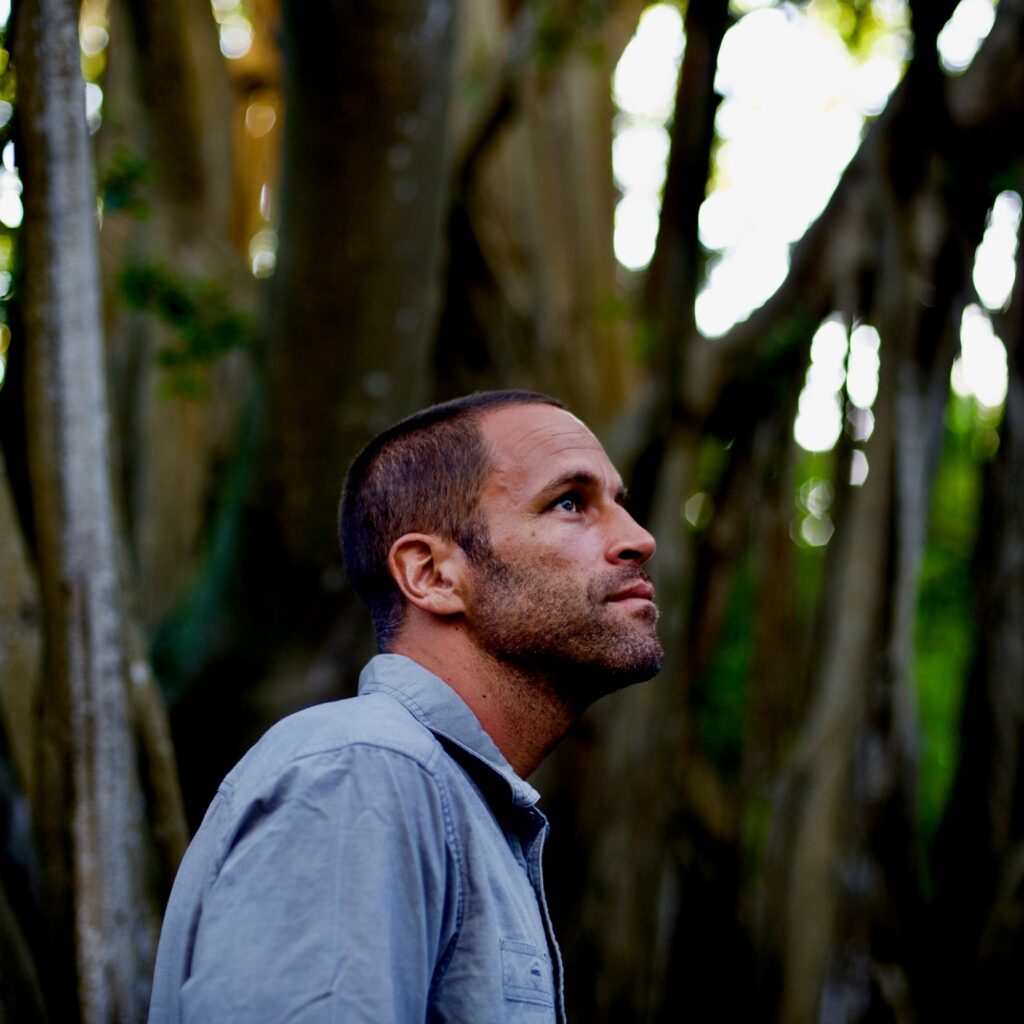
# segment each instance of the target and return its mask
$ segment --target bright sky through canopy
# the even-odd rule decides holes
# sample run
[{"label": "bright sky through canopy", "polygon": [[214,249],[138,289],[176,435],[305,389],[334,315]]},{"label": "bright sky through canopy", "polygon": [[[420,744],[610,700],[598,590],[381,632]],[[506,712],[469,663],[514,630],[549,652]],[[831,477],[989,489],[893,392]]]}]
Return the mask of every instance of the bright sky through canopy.
[{"label": "bright sky through canopy", "polygon": [[879,112],[900,77],[907,43],[897,29],[862,64],[852,57],[834,30],[812,14],[785,7],[755,10],[738,21],[723,40],[715,86],[724,98],[715,124],[721,141],[709,196],[702,208],[699,223],[702,244],[723,254],[711,267],[707,284],[699,296],[696,311],[698,327],[708,336],[719,335],[770,297],[788,271],[789,249],[826,205],[844,169],[860,143],[865,116]]},{"label": "bright sky through canopy", "polygon": [[[720,53],[716,87],[724,98],[715,121],[720,143],[710,194],[700,212],[701,244],[720,252],[697,304],[698,327],[709,336],[720,334],[766,299],[785,278],[789,248],[824,206],[860,140],[864,116],[879,112],[900,77],[906,49],[905,34],[895,28],[862,63],[852,58],[832,28],[805,11],[750,1],[734,5],[743,15],[726,34]],[[652,257],[669,143],[665,125],[671,114],[678,66],[685,48],[682,18],[673,4],[655,4],[644,11],[634,38],[624,52],[614,75],[613,92],[621,113],[617,121],[612,167],[624,196],[616,215],[615,250],[620,262],[629,269],[641,270]],[[903,5],[892,1],[887,5],[900,14]]]},{"label": "bright sky through canopy", "polygon": [[990,213],[986,230],[981,244],[977,250],[973,275],[973,281],[979,297],[986,308],[993,311],[1003,310],[1008,306],[1015,275],[1015,261],[1017,242],[1021,221],[1021,198],[1016,192],[1006,191],[997,197]]},{"label": "bright sky through canopy", "polygon": [[613,95],[619,110],[612,156],[615,179],[623,194],[615,215],[614,248],[619,263],[631,270],[641,270],[652,258],[657,233],[661,190],[664,182],[669,146],[666,124],[672,115],[678,70],[685,46],[682,18],[678,10],[670,4],[655,4],[645,9],[641,15],[636,33],[619,60],[612,82]]},{"label": "bright sky through canopy", "polygon": [[[707,197],[699,214],[700,242],[715,254],[695,308],[698,329],[709,338],[719,336],[765,301],[783,281],[789,266],[789,251],[825,206],[862,137],[866,119],[880,113],[901,76],[910,50],[909,17],[904,0],[876,0],[875,9],[890,25],[867,52],[854,58],[814,2],[800,8],[767,0],[733,0],[738,19],[723,39],[715,85],[722,98],[715,124],[720,143]],[[668,150],[667,131],[679,64],[685,50],[682,18],[673,4],[648,6],[616,70],[612,92],[619,109],[613,155],[615,178],[623,194],[616,212],[615,251],[622,266],[641,271],[653,257]],[[794,432],[800,444],[810,450],[828,450],[842,429],[842,388],[858,414],[862,440],[872,429],[870,409],[877,391],[880,339],[870,325],[855,325],[851,336],[840,322],[830,319],[815,334],[811,365]],[[975,283],[984,306],[993,310],[1005,306],[1014,275],[1013,257],[1020,217],[1020,198],[1006,192],[997,201],[975,268]],[[1005,352],[1000,363],[994,352],[1001,346],[982,307],[964,318],[964,358],[958,365],[958,383],[982,402],[1000,401],[998,381],[1005,392]],[[950,74],[967,67],[993,23],[993,0],[963,0],[938,40],[939,60]]]},{"label": "bright sky through canopy", "polygon": [[994,0],[962,0],[938,36],[937,46],[943,68],[951,73],[960,73],[968,67],[980,45],[991,29],[994,19]]}]

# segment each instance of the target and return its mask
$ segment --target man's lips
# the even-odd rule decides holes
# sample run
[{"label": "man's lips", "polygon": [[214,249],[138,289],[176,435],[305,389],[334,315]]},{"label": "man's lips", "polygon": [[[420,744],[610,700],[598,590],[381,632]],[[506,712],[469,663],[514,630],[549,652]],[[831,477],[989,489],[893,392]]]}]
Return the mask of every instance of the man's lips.
[{"label": "man's lips", "polygon": [[638,581],[613,593],[605,599],[609,602],[614,602],[635,599],[639,599],[653,602],[655,592],[651,583],[644,581]]}]

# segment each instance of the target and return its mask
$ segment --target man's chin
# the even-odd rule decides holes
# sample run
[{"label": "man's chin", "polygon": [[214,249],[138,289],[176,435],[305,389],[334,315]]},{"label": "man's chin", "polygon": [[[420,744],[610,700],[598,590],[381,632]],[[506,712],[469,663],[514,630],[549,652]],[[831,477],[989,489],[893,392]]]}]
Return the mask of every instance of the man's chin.
[{"label": "man's chin", "polygon": [[629,685],[649,680],[659,673],[663,664],[664,654],[659,645],[657,652],[636,661],[625,667],[621,674],[625,681],[622,685]]},{"label": "man's chin", "polygon": [[614,650],[614,655],[590,666],[591,682],[600,693],[607,693],[651,679],[660,671],[664,657],[663,648],[657,636],[652,634],[639,644],[635,637],[626,639]]}]

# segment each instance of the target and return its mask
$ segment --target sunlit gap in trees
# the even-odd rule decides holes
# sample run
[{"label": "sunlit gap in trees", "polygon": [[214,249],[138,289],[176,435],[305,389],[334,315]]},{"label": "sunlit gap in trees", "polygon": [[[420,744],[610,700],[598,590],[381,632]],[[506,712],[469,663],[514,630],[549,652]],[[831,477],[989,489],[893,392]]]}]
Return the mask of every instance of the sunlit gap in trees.
[{"label": "sunlit gap in trees", "polygon": [[[1007,361],[1005,348],[993,329],[990,313],[1004,311],[1009,303],[1015,275],[1015,261],[1022,206],[1021,196],[1014,192],[1003,192],[997,197],[988,218],[988,226],[976,255],[972,278],[981,304],[968,304],[963,314],[961,329],[961,352],[954,363],[951,378],[952,389],[962,397],[972,397],[987,411],[999,410],[1005,399],[1007,384]],[[799,400],[799,410],[794,427],[795,440],[808,452],[824,452],[834,447],[842,428],[843,386],[858,420],[847,425],[855,442],[868,439],[873,424],[871,410],[877,390],[880,342],[876,330],[865,324],[857,325],[847,341],[845,326],[836,318],[829,318],[823,323],[813,338],[805,386]],[[857,462],[853,471],[860,476]]]},{"label": "sunlit gap in trees", "polygon": [[[852,56],[837,32],[837,4],[813,0],[803,12],[789,6],[769,7],[768,0],[747,0],[733,7],[740,16],[723,41],[715,86],[723,98],[715,124],[720,141],[707,198],[700,211],[700,240],[708,250],[722,254],[712,264],[696,305],[697,326],[709,338],[722,334],[771,295],[788,271],[789,248],[823,209],[861,139],[867,118],[880,112],[901,75],[909,50],[906,6],[898,0],[875,4],[885,29]],[[871,408],[877,386],[879,338],[869,325],[856,325],[847,343],[845,328],[836,321],[826,321],[816,339],[794,432],[799,445],[812,453],[831,450],[842,428],[841,390],[845,382],[854,421],[846,425],[855,440],[867,440],[873,424]],[[964,0],[941,38],[940,59],[949,72],[960,70],[972,59],[993,21],[991,0]],[[1016,231],[1005,198],[998,201],[975,274],[979,290],[1002,289],[1004,297],[1013,275],[1013,241]],[[984,366],[967,386],[983,405],[980,380],[1006,381],[993,367],[997,342],[984,313],[965,318],[965,361]],[[863,483],[869,466],[862,451],[854,450],[852,483]]]},{"label": "sunlit gap in trees", "polygon": [[[824,207],[861,140],[867,119],[879,113],[902,75],[910,49],[909,16],[904,0],[875,0],[880,29],[852,55],[841,38],[842,6],[830,0],[813,0],[804,8],[762,0],[733,0],[734,24],[726,34],[720,51],[716,88],[723,98],[715,121],[719,145],[699,220],[700,242],[713,256],[695,309],[698,328],[708,338],[720,335],[766,300],[784,279],[789,267],[789,250]],[[616,69],[612,90],[618,109],[612,164],[622,196],[616,211],[615,250],[619,263],[631,270],[643,270],[654,253],[669,145],[666,125],[671,117],[676,78],[685,47],[682,18],[674,5],[657,3],[646,10]],[[857,324],[847,343],[844,329],[835,321],[826,321],[824,339],[815,349],[831,368],[815,369],[813,360],[795,429],[798,442],[811,453],[832,449],[843,425],[839,393],[845,380],[855,395],[877,387],[878,338],[870,326]],[[993,23],[993,0],[963,0],[939,37],[939,59],[948,73],[959,73],[969,64]],[[1002,199],[980,253],[975,282],[987,308],[984,289],[1004,288],[1014,273],[1006,245],[989,236],[1006,224]],[[964,357],[957,365],[977,365],[999,345],[980,306],[965,314]],[[850,429],[870,434],[871,404],[850,398],[858,420]],[[867,461],[861,451],[852,463],[855,483],[867,477]],[[977,376],[968,389],[983,402],[976,388],[984,389]],[[985,380],[1001,380],[997,371],[983,373]],[[838,357],[838,332],[843,332],[842,357]],[[862,385],[874,373],[875,384]]]},{"label": "sunlit gap in trees", "polygon": [[[251,273],[258,278],[270,277],[275,270],[278,239],[277,232],[273,227],[272,190],[270,182],[264,182],[260,190],[258,209],[263,225],[250,238],[248,251]],[[253,97],[247,107],[244,120],[246,133],[254,139],[262,139],[268,136],[277,122],[277,107],[268,99]]]},{"label": "sunlit gap in trees", "polygon": [[[870,437],[874,428],[873,406],[877,396],[881,341],[876,330],[868,324],[858,323],[848,332],[845,321],[834,315],[820,325],[812,340],[810,362],[794,425],[794,435],[798,444],[807,452],[827,452],[835,446],[844,428],[852,444],[848,482],[854,486],[862,486],[868,475],[868,460],[862,446]],[[813,547],[823,546],[832,538],[833,526],[829,514],[833,493],[832,485],[826,481],[812,478],[802,485],[797,496],[798,514],[790,525],[793,539]]]},{"label": "sunlit gap in trees", "polygon": [[[23,216],[21,200],[21,183],[14,164],[14,148],[11,142],[4,144],[2,162],[0,166],[0,222],[6,230],[0,230],[0,388],[2,388],[6,373],[7,355],[11,339],[10,329],[6,322],[6,304],[10,297],[14,259],[14,242],[10,232],[20,226]],[[4,85],[3,95],[0,99],[0,137],[6,137],[13,111],[9,89],[10,79],[7,75],[9,55],[5,46],[0,45],[0,78]],[[0,0],[0,32],[5,33],[10,13],[10,0]]]},{"label": "sunlit gap in trees", "polygon": [[685,47],[682,17],[674,5],[659,3],[646,8],[640,18],[636,33],[625,49],[616,67],[612,82],[613,96],[618,112],[615,120],[612,159],[614,175],[621,197],[616,207],[613,243],[616,257],[621,265],[632,271],[642,270],[650,262],[654,251],[669,149],[669,138],[666,126],[672,116],[678,71]]},{"label": "sunlit gap in trees", "polygon": [[79,16],[79,41],[82,71],[85,84],[86,117],[90,133],[95,134],[101,126],[104,97],[101,82],[106,68],[107,50],[109,43],[109,0],[82,0]]},{"label": "sunlit gap in trees", "polygon": [[765,301],[782,282],[789,268],[789,250],[824,208],[860,142],[867,118],[879,113],[901,77],[909,49],[906,4],[892,0],[874,4],[885,29],[866,41],[859,53],[851,53],[841,37],[838,4],[815,0],[801,10],[789,5],[771,7],[763,0],[749,0],[733,6],[744,14],[725,35],[719,57],[715,88],[723,98],[715,120],[719,142],[706,201],[699,212],[700,242],[713,253],[706,282],[696,301],[697,327],[708,337],[719,336]]},{"label": "sunlit gap in trees", "polygon": [[[811,344],[810,361],[794,427],[794,436],[799,445],[808,452],[827,452],[836,445],[844,426],[853,445],[849,482],[857,487],[867,479],[868,459],[859,445],[867,441],[875,427],[872,409],[877,394],[881,344],[877,331],[868,324],[857,324],[849,335],[841,318],[829,317],[818,329]],[[951,388],[956,395],[976,401],[980,420],[995,425],[1007,394],[1008,376],[1006,349],[994,330],[990,314],[1007,310],[1015,279],[1017,247],[1022,214],[1022,199],[1016,192],[1003,192],[997,197],[990,212],[984,237],[977,250],[972,277],[980,303],[967,304],[961,319],[960,352],[951,371]],[[809,514],[798,523],[799,538],[813,546],[827,542],[832,533],[825,515],[803,501]],[[992,455],[999,438],[994,429],[984,432],[990,450],[981,454]]]},{"label": "sunlit gap in trees", "polygon": [[973,271],[973,281],[980,304],[968,304],[962,316],[960,337],[961,351],[954,363],[951,375],[952,389],[962,397],[974,397],[982,415],[986,420],[996,420],[1005,401],[1008,384],[1007,354],[1004,345],[995,332],[990,314],[1003,312],[1008,308],[1015,280],[1017,248],[1022,214],[1022,198],[1017,192],[1005,191],[997,197],[988,215],[986,231],[976,253]]},{"label": "sunlit gap in trees", "polygon": [[959,74],[969,66],[983,41],[987,36],[994,22],[994,0],[962,0],[938,36],[937,47],[942,66],[949,74]]},{"label": "sunlit gap in trees", "polygon": [[[251,7],[246,0],[211,0],[211,7],[218,26],[221,53],[244,75],[246,59],[252,60],[259,49],[257,26]],[[249,226],[248,255],[250,271],[256,278],[266,278],[273,274],[276,264],[278,237],[274,225],[271,182],[255,180],[259,190],[258,215]],[[248,90],[248,100],[243,119],[244,131],[249,140],[268,140],[278,122],[278,102],[276,93],[269,89]],[[246,158],[251,168],[261,168],[265,161],[250,150]]]},{"label": "sunlit gap in trees", "polygon": [[[8,142],[3,146],[0,170],[0,224],[12,230],[21,226],[23,215],[21,196],[22,187],[15,164],[13,143]],[[6,298],[10,285],[10,253],[0,250],[0,301]],[[6,133],[13,114],[13,105],[6,100],[0,100],[0,132]],[[10,0],[0,0],[0,31],[5,31],[10,14]],[[0,52],[0,75],[7,70],[8,53],[3,48]],[[3,238],[9,243],[9,236]]]},{"label": "sunlit gap in trees", "polygon": [[[24,212],[21,199],[22,185],[15,162],[15,148],[13,142],[7,142],[3,148],[0,163],[0,223],[12,230],[21,226]],[[6,293],[7,288],[0,286],[0,294]],[[3,284],[9,285],[9,280],[0,279]],[[1,271],[6,272],[8,268],[4,267]]]},{"label": "sunlit gap in trees", "polygon": [[[771,0],[733,0],[736,22],[724,37],[715,85],[723,99],[715,122],[718,145],[707,198],[700,212],[700,242],[716,256],[697,302],[697,325],[706,336],[718,336],[764,301],[781,282],[788,268],[789,248],[823,208],[859,142],[865,117],[879,113],[902,74],[908,49],[907,14],[903,0],[877,0],[884,27],[860,55],[850,55],[834,24],[841,11],[828,0],[814,0],[804,9],[771,6]],[[641,271],[653,257],[668,150],[666,125],[671,116],[677,71],[685,44],[682,20],[674,5],[656,4],[646,10],[616,69],[612,91],[620,112],[616,119],[613,164],[622,196],[616,212],[615,251],[621,265]]]},{"label": "sunlit gap in trees", "polygon": [[[866,119],[879,113],[902,74],[910,47],[909,16],[904,0],[875,0],[880,29],[852,55],[842,41],[839,29],[847,10],[832,0],[812,0],[804,9],[767,0],[734,0],[732,8],[737,20],[723,41],[715,87],[723,99],[715,122],[719,145],[700,221],[700,242],[716,256],[696,305],[697,327],[710,338],[721,334],[763,302],[782,281],[789,266],[789,248],[823,208],[861,139]],[[671,117],[676,77],[685,46],[682,18],[674,4],[660,3],[647,8],[615,71],[613,93],[617,106],[612,166],[622,195],[616,210],[614,246],[619,263],[632,271],[644,269],[654,253],[669,144],[666,126]],[[951,75],[966,68],[993,24],[994,0],[963,0],[938,38],[939,60]]]}]

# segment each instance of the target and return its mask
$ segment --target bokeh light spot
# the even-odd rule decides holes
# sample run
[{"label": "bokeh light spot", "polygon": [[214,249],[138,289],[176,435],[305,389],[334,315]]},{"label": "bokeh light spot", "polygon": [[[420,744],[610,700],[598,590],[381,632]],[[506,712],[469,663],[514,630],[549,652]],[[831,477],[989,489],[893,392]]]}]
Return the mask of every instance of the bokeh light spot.
[{"label": "bokeh light spot", "polygon": [[4,148],[0,173],[0,223],[11,229],[16,229],[21,225],[24,213],[21,199],[22,185],[14,161],[14,144],[9,142]]},{"label": "bokeh light spot", "polygon": [[808,452],[821,452],[829,450],[836,444],[842,430],[842,406],[840,393],[845,379],[845,361],[848,343],[845,325],[835,317],[822,322],[812,340],[809,365],[804,386],[798,401],[798,411],[794,426],[794,436],[798,444]]},{"label": "bokeh light spot", "polygon": [[951,384],[954,391],[962,397],[972,396],[983,406],[989,409],[998,409],[1005,400],[1008,383],[1007,355],[1005,347],[994,331],[988,314],[979,306],[972,304],[966,307],[962,316],[960,337],[961,351],[954,363],[951,374]]},{"label": "bokeh light spot", "polygon": [[846,390],[851,402],[862,410],[871,410],[877,396],[880,364],[880,339],[875,327],[861,323],[852,331],[850,339],[850,348],[846,379]]},{"label": "bokeh light spot", "polygon": [[276,232],[271,228],[267,227],[257,232],[252,238],[249,245],[250,268],[253,275],[258,278],[266,278],[272,275],[276,267],[276,256],[278,240]]},{"label": "bokeh light spot", "polygon": [[254,36],[252,25],[247,19],[239,15],[232,15],[222,21],[220,25],[220,48],[223,55],[229,59],[238,59],[244,57],[249,51],[252,45]]},{"label": "bokeh light spot", "polygon": [[93,82],[86,82],[85,87],[85,95],[86,117],[90,132],[94,134],[99,129],[102,119],[103,97],[103,90],[99,85]]},{"label": "bokeh light spot", "polygon": [[631,270],[640,270],[650,262],[655,248],[659,219],[659,204],[656,198],[647,194],[631,192],[623,196],[616,206],[614,221],[614,250],[619,263]]},{"label": "bokeh light spot", "polygon": [[646,8],[640,18],[635,35],[625,49],[615,69],[612,83],[614,100],[621,110],[635,117],[655,119],[664,122],[672,113],[678,69],[684,48],[684,39],[682,18],[677,8],[669,4],[659,3]]},{"label": "bokeh light spot", "polygon": [[851,455],[849,482],[853,486],[861,486],[866,482],[869,472],[869,462],[865,452],[859,449],[854,449]]},{"label": "bokeh light spot", "polygon": [[268,135],[275,125],[277,118],[277,112],[272,104],[256,101],[249,104],[246,110],[245,119],[246,130],[252,137],[259,138]]},{"label": "bokeh light spot", "polygon": [[941,65],[948,73],[957,74],[965,70],[970,64],[994,23],[994,5],[991,0],[962,0],[938,35],[937,48]]},{"label": "bokeh light spot", "polygon": [[686,501],[684,507],[684,516],[687,522],[695,529],[702,530],[709,524],[713,510],[713,502],[709,495],[703,492],[697,492]]},{"label": "bokeh light spot", "polygon": [[1016,273],[1016,256],[1021,217],[1021,197],[1017,192],[1005,191],[997,197],[989,214],[986,230],[982,241],[977,250],[973,272],[973,282],[979,297],[986,308],[993,311],[1005,310],[1009,304]]}]

